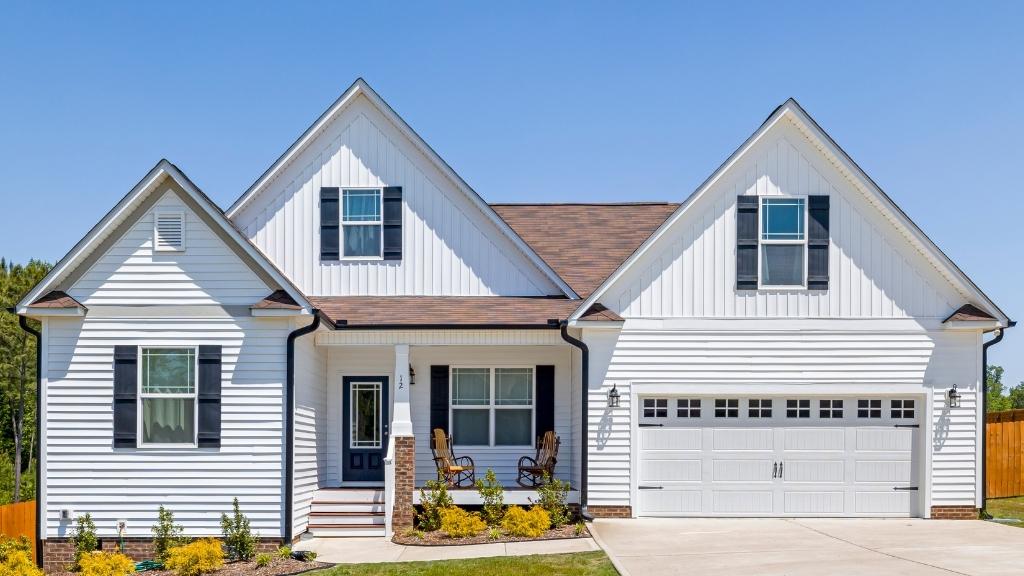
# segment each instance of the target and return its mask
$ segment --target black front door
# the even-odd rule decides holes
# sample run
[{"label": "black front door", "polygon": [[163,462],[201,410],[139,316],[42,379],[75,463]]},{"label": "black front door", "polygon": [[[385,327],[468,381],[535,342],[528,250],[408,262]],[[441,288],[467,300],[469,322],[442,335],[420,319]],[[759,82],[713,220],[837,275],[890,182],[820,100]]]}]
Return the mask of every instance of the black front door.
[{"label": "black front door", "polygon": [[343,377],[343,472],[343,481],[384,481],[384,461],[388,437],[388,377]]}]

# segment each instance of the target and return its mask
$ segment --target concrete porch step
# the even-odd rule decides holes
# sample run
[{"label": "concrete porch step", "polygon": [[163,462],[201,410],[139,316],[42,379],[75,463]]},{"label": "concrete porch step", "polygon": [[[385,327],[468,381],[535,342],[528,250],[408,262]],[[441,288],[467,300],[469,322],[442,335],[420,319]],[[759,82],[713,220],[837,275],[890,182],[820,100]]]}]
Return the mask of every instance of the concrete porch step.
[{"label": "concrete porch step", "polygon": [[385,516],[384,512],[374,513],[350,512],[346,513],[319,512],[311,512],[309,521],[311,525],[363,525],[368,526],[375,525],[379,525],[383,526],[385,522]]},{"label": "concrete porch step", "polygon": [[308,528],[309,533],[314,537],[382,537],[386,534],[383,524],[376,526],[353,524],[310,524]]},{"label": "concrete porch step", "polygon": [[323,502],[313,501],[311,509],[313,512],[324,513],[357,513],[368,514],[379,513],[383,514],[385,511],[385,506],[383,502],[352,502],[348,503],[328,502]]},{"label": "concrete porch step", "polygon": [[380,537],[385,535],[385,513],[386,507],[383,487],[360,485],[318,489],[314,495],[309,516],[308,532],[315,537]]},{"label": "concrete porch step", "polygon": [[313,503],[384,503],[384,492],[383,488],[326,488],[324,489],[318,489],[314,494]]}]

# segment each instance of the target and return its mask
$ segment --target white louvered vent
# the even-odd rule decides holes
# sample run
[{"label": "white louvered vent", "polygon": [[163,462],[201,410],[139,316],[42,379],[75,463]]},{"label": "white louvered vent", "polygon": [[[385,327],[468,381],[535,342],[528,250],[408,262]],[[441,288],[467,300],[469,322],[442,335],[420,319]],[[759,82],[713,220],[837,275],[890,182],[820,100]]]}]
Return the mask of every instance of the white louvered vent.
[{"label": "white louvered vent", "polygon": [[180,251],[185,249],[185,221],[184,214],[179,212],[158,212],[155,217],[154,240],[154,246],[157,251]]}]

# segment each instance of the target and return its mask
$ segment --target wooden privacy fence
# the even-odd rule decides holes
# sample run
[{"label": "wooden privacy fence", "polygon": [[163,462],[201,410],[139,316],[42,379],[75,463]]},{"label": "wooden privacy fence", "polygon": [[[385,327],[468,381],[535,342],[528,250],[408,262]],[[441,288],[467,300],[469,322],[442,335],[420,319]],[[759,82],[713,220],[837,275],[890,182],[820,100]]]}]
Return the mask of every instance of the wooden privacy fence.
[{"label": "wooden privacy fence", "polygon": [[986,458],[986,494],[988,498],[998,498],[1024,495],[1024,409],[987,413],[986,422],[987,449]]},{"label": "wooden privacy fence", "polygon": [[32,544],[32,555],[35,560],[36,519],[35,514],[35,501],[28,501],[0,506],[0,533],[6,536],[13,537],[24,535]]}]

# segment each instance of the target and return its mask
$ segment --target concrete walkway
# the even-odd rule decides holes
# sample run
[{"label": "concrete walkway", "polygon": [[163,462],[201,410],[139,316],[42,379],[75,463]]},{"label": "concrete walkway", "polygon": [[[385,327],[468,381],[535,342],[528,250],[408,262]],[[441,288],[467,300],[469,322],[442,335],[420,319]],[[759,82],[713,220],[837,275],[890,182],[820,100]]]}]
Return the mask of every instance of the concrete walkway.
[{"label": "concrete walkway", "polygon": [[600,550],[592,538],[585,538],[528,542],[498,543],[446,546],[407,546],[396,544],[384,538],[311,538],[294,545],[295,550],[311,550],[316,552],[318,561],[341,564],[444,560],[502,556],[517,556],[584,552]]},{"label": "concrete walkway", "polygon": [[1024,575],[1024,529],[984,521],[900,519],[635,519],[631,520],[596,520],[590,530],[623,576],[651,576],[685,574],[689,576],[816,576],[826,574],[830,576],[985,576]]}]

